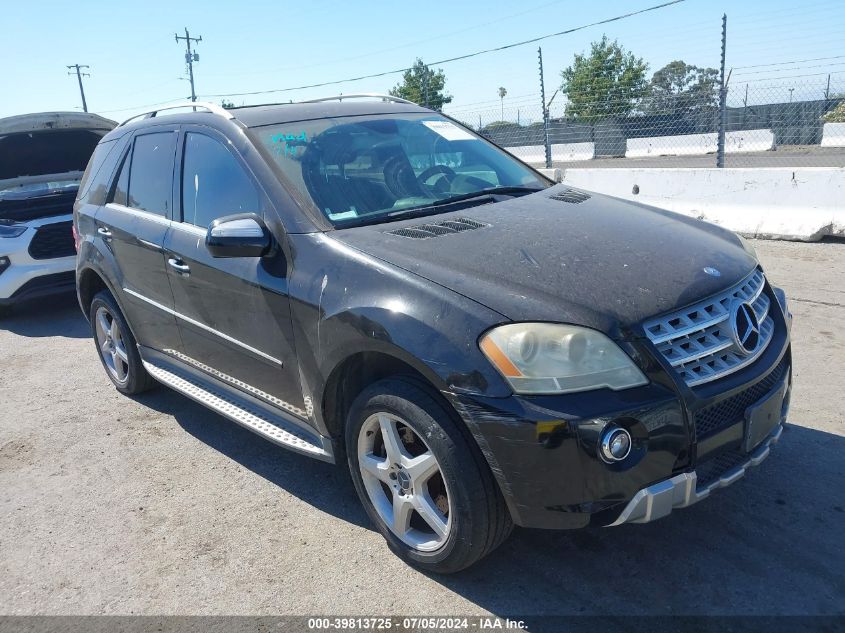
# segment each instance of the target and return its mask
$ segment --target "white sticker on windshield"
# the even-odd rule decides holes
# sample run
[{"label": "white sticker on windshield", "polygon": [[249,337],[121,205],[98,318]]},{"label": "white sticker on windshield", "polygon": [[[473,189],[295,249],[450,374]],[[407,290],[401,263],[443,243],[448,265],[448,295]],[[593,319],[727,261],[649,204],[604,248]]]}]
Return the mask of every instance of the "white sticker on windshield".
[{"label": "white sticker on windshield", "polygon": [[427,127],[444,138],[451,141],[464,140],[474,140],[476,137],[449,121],[440,120],[434,121],[423,121],[422,123]]}]

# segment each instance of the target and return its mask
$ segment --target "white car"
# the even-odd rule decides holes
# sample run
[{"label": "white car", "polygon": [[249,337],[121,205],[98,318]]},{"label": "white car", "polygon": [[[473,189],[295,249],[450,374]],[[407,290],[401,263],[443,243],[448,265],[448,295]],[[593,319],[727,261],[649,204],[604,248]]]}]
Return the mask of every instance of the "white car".
[{"label": "white car", "polygon": [[96,145],[103,136],[116,126],[116,122],[94,114],[69,112],[56,112],[20,115],[0,119],[0,315],[24,300],[74,289],[75,250],[72,232],[72,207],[81,178]]}]

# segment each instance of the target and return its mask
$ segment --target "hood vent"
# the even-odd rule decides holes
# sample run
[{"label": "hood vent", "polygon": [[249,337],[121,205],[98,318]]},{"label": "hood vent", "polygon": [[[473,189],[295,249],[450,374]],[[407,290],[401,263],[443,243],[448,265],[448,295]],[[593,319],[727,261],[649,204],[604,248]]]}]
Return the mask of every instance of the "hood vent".
[{"label": "hood vent", "polygon": [[403,237],[414,239],[427,239],[460,232],[482,228],[490,225],[467,218],[455,218],[435,223],[428,223],[396,229],[387,233]]},{"label": "hood vent", "polygon": [[551,199],[573,204],[577,204],[587,200],[591,197],[589,194],[571,189],[564,190],[566,191],[549,196]]}]

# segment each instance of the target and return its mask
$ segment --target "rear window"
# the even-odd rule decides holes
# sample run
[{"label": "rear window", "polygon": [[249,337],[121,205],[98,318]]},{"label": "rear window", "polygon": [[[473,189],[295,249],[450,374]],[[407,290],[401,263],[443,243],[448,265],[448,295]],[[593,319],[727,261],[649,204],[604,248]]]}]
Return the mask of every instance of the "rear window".
[{"label": "rear window", "polygon": [[177,134],[171,131],[139,135],[135,139],[131,157],[128,190],[128,206],[164,216],[171,210],[173,166]]},{"label": "rear window", "polygon": [[[99,183],[98,189],[103,190],[96,193],[104,195],[107,184],[102,177],[97,177],[104,163],[115,146],[114,140],[99,143],[93,153],[88,163],[79,185],[79,191],[78,198],[83,201],[89,193],[95,181]],[[108,174],[104,175],[107,179]]]}]

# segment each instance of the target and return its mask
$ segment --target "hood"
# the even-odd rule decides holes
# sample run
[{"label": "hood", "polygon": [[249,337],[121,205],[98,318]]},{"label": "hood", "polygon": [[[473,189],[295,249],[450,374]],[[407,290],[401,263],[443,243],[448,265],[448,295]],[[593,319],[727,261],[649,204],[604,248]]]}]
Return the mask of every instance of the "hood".
[{"label": "hood", "polygon": [[[535,320],[579,324],[598,329],[616,338],[634,336],[633,326],[647,318],[682,307],[737,283],[758,264],[746,251],[736,235],[720,227],[663,210],[592,193],[574,203],[550,197],[568,191],[562,184],[531,195],[425,218],[333,231],[332,237],[352,247],[411,272],[468,297],[515,321]],[[483,226],[458,232],[442,231],[440,235],[419,239],[395,234],[395,230],[458,219],[467,218]],[[720,276],[706,273],[704,269],[716,268]],[[420,231],[402,231],[406,234],[420,235]]]},{"label": "hood", "polygon": [[67,112],[56,112],[20,115],[0,119],[0,190],[16,187],[20,184],[29,186],[35,183],[61,180],[62,174],[78,180],[99,141],[105,134],[116,126],[116,122],[94,114]]}]

